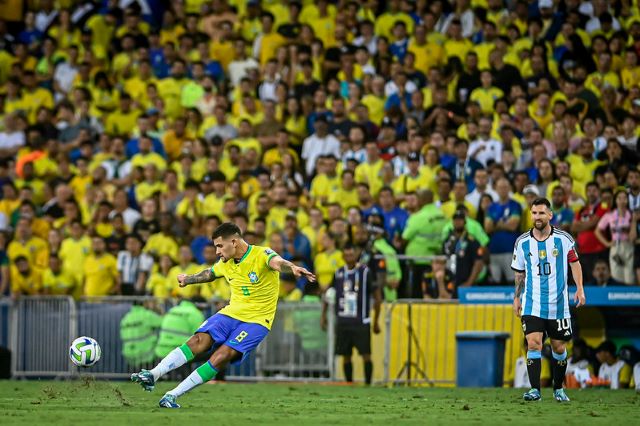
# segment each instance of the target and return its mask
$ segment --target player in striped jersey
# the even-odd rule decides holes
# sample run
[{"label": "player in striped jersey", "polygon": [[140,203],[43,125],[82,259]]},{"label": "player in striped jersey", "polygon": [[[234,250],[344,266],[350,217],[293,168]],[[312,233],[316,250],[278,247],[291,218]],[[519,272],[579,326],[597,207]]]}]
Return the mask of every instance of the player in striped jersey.
[{"label": "player in striped jersey", "polygon": [[578,307],[585,304],[582,271],[573,239],[569,234],[550,225],[553,214],[548,199],[538,198],[532,203],[531,210],[533,228],[519,237],[515,244],[511,268],[515,271],[515,286],[514,311],[521,319],[528,346],[527,361],[527,368],[532,389],[523,395],[525,401],[536,401],[541,399],[540,391],[541,353],[544,332],[550,337],[554,360],[552,364],[554,396],[557,401],[562,402],[570,401],[562,388],[567,365],[566,342],[572,338],[571,321],[568,300],[568,268],[570,267],[577,289],[575,297]]}]

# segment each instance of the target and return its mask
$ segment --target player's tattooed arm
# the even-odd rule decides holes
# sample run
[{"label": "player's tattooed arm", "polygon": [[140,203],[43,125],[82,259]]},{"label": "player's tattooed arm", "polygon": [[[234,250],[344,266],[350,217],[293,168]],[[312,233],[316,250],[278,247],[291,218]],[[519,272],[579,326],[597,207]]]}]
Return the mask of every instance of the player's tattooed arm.
[{"label": "player's tattooed arm", "polygon": [[213,281],[216,277],[210,267],[196,274],[190,275],[185,276],[183,281],[185,285],[192,284],[204,283]]},{"label": "player's tattooed arm", "polygon": [[525,277],[525,273],[516,271],[515,274],[515,298],[519,298],[522,293],[524,287]]},{"label": "player's tattooed arm", "polygon": [[316,280],[316,276],[305,268],[296,265],[291,262],[284,259],[280,256],[275,256],[269,260],[269,266],[273,269],[285,274],[292,274],[296,277],[304,276],[308,280],[312,282]]}]

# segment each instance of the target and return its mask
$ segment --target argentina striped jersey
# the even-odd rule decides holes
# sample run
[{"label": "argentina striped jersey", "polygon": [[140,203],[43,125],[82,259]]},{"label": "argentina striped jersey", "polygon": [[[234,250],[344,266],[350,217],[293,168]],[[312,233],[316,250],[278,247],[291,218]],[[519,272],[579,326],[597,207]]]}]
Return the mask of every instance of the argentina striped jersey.
[{"label": "argentina striped jersey", "polygon": [[559,319],[570,318],[568,298],[568,271],[570,263],[578,261],[578,256],[573,238],[568,233],[553,227],[550,234],[544,241],[539,241],[534,238],[532,229],[521,235],[515,243],[513,257],[511,266],[513,270],[525,273],[525,284],[522,296],[522,315],[529,315],[545,319]]}]

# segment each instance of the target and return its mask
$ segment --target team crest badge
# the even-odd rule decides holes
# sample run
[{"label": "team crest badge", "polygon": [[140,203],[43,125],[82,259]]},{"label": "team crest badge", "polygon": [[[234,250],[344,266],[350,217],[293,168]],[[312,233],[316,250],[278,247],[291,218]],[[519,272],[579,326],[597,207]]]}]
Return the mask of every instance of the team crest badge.
[{"label": "team crest badge", "polygon": [[256,283],[258,280],[258,275],[254,272],[250,272],[248,275],[249,279],[251,283]]},{"label": "team crest badge", "polygon": [[539,250],[539,258],[541,258],[542,259],[547,257],[547,255],[546,250]]},{"label": "team crest badge", "polygon": [[557,247],[554,247],[552,251],[552,255],[553,257],[557,257],[559,255],[559,251]]}]

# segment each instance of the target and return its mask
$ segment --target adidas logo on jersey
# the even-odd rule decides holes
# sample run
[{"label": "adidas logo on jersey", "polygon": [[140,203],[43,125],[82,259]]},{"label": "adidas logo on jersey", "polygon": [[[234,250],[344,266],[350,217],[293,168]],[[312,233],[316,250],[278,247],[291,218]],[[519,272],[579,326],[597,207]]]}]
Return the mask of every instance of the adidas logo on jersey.
[{"label": "adidas logo on jersey", "polygon": [[571,334],[569,330],[566,330],[564,334],[564,336],[571,336]]}]

